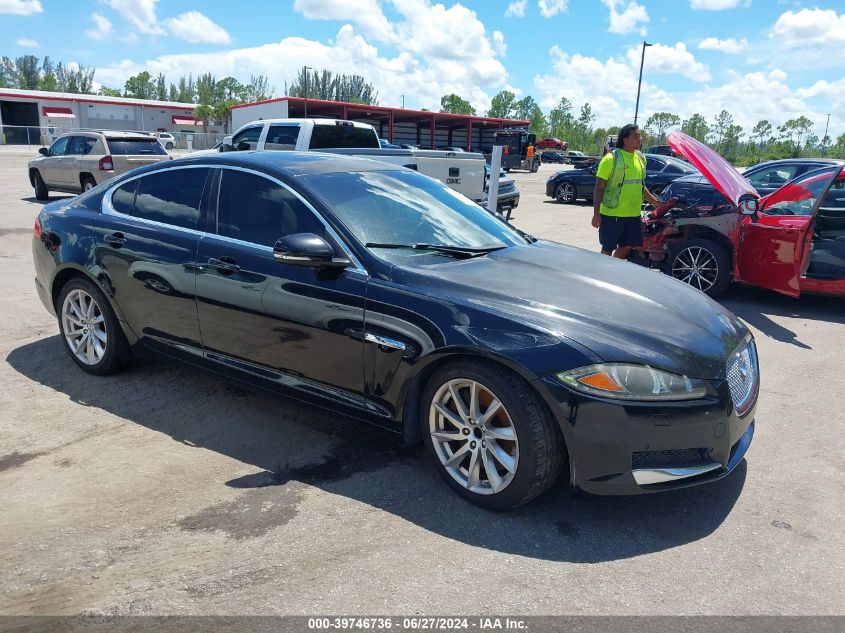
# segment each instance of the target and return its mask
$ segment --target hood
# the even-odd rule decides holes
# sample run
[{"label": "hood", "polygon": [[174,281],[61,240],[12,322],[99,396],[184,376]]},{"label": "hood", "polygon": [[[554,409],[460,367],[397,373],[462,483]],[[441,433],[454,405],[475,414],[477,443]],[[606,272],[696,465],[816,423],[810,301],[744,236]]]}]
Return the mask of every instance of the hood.
[{"label": "hood", "polygon": [[673,131],[668,135],[668,142],[674,150],[683,156],[693,164],[715,188],[736,206],[744,199],[752,198],[759,199],[759,195],[751,183],[736,170],[721,156],[713,150],[695,139],[681,132]]},{"label": "hood", "polygon": [[456,307],[467,306],[465,320],[471,317],[470,309],[486,311],[514,322],[514,330],[536,327],[565,341],[574,341],[592,351],[597,360],[644,364],[696,378],[724,378],[727,359],[748,332],[740,320],[704,294],[677,280],[639,266],[578,248],[543,241],[530,245],[513,247],[468,260],[441,261],[434,265],[394,268],[392,275],[396,283],[415,287],[416,291],[440,298],[448,298]]}]

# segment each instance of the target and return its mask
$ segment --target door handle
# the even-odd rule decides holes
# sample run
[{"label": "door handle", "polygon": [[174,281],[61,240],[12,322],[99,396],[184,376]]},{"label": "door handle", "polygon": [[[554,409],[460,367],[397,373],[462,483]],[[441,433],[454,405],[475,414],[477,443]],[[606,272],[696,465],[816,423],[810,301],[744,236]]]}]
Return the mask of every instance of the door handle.
[{"label": "door handle", "polygon": [[119,248],[126,243],[126,239],[123,234],[119,232],[115,232],[115,233],[105,236],[104,239],[105,242],[115,248]]},{"label": "door handle", "polygon": [[231,257],[222,257],[220,258],[209,258],[207,263],[210,266],[222,272],[229,273],[239,272],[240,268]]}]

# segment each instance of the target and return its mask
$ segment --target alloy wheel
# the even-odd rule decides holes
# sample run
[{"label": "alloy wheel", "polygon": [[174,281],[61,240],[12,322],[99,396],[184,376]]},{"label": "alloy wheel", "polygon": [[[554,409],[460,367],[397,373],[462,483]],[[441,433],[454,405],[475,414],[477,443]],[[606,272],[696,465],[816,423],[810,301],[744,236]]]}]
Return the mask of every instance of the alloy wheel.
[{"label": "alloy wheel", "polygon": [[565,183],[558,186],[556,190],[556,198],[559,202],[564,203],[569,203],[575,200],[575,191],[573,186],[569,183]]},{"label": "alloy wheel", "polygon": [[672,276],[704,292],[710,290],[717,281],[719,274],[719,265],[716,256],[708,250],[700,246],[689,246],[678,253],[672,263]]},{"label": "alloy wheel", "polygon": [[501,492],[512,482],[518,467],[519,451],[516,429],[509,414],[500,399],[487,387],[476,381],[458,378],[448,381],[439,388],[432,401],[429,414],[429,429],[435,453],[450,476],[467,490],[477,494],[490,495]]},{"label": "alloy wheel", "polygon": [[104,316],[100,307],[92,296],[83,290],[74,288],[65,298],[61,309],[62,328],[65,338],[70,350],[81,363],[91,366],[98,364],[103,358],[106,352],[108,340]]}]

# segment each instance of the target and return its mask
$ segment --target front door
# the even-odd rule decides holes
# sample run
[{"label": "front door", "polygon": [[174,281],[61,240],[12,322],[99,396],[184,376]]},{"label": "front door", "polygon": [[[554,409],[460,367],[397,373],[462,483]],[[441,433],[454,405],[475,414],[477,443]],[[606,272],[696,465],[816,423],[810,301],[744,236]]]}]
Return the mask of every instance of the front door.
[{"label": "front door", "polygon": [[361,406],[363,386],[363,342],[364,301],[368,276],[360,269],[328,270],[278,263],[273,256],[273,244],[286,234],[313,233],[333,242],[324,224],[312,209],[281,182],[258,173],[223,167],[220,178],[216,223],[200,243],[198,253],[197,297],[199,320],[206,356],[226,367],[251,373],[306,394],[350,399],[351,406]]},{"label": "front door", "polygon": [[197,229],[202,208],[207,204],[205,189],[210,169],[203,167],[184,167],[159,171],[125,182],[104,200],[104,211],[96,222],[96,258],[119,310],[133,332],[143,343],[169,354],[200,353],[201,347],[195,297],[195,258],[201,234]]},{"label": "front door", "polygon": [[69,147],[70,136],[63,136],[55,141],[49,149],[48,157],[42,161],[39,167],[43,180],[49,185],[64,187],[66,183],[64,172],[64,163],[71,159],[66,155]]},{"label": "front door", "polygon": [[739,281],[767,288],[795,297],[800,295],[799,280],[802,273],[805,249],[809,248],[810,230],[818,204],[840,170],[839,165],[810,172],[783,187],[762,201],[762,208],[755,222],[749,217],[743,218],[735,273]]}]

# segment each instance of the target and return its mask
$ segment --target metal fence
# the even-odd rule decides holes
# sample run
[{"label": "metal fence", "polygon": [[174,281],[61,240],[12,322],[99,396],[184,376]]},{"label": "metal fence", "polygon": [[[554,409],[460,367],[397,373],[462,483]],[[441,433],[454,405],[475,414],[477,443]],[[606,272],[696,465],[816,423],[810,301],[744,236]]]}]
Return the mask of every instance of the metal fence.
[{"label": "metal fence", "polygon": [[[11,146],[26,147],[32,150],[42,147],[48,147],[58,138],[66,133],[93,131],[99,132],[120,131],[133,132],[152,136],[155,132],[144,132],[136,130],[112,130],[77,128],[62,126],[19,126],[2,124],[0,128],[0,146]],[[168,132],[172,137],[159,137],[160,142],[168,151],[175,150],[184,150],[188,151],[210,149],[223,140],[225,133],[210,133],[177,131],[179,132]]]}]

